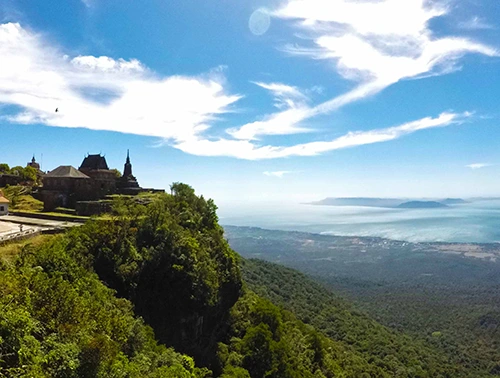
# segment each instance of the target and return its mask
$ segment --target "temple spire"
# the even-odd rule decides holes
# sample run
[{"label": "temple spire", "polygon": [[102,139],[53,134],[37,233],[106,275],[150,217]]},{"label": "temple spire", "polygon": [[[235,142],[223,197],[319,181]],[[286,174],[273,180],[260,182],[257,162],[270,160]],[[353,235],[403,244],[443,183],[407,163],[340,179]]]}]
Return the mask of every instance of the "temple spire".
[{"label": "temple spire", "polygon": [[132,166],[130,162],[129,151],[128,149],[127,151],[127,155],[126,162],[124,166],[124,170],[123,175],[125,177],[132,176]]}]

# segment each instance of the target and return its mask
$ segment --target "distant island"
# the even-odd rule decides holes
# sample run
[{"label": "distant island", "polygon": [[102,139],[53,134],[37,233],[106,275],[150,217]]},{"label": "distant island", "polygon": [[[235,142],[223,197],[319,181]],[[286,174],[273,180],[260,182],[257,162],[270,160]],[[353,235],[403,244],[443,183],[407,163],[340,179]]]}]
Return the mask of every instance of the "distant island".
[{"label": "distant island", "polygon": [[416,209],[440,208],[445,208],[449,206],[445,204],[440,202],[434,201],[409,201],[401,204],[397,206],[397,208]]},{"label": "distant island", "polygon": [[462,204],[469,203],[469,201],[466,201],[460,198],[447,198],[439,202],[443,204],[448,205]]},{"label": "distant island", "polygon": [[404,199],[384,198],[367,198],[363,197],[341,198],[333,198],[329,197],[322,200],[308,203],[313,205],[332,206],[353,206],[376,207],[396,207],[401,204],[409,200]]},{"label": "distant island", "polygon": [[468,203],[469,202],[459,198],[448,198],[440,200],[424,200],[412,199],[380,198],[358,197],[337,198],[329,197],[322,200],[306,203],[310,205],[329,206],[353,206],[370,207],[393,208],[405,208],[409,209],[430,208],[444,208],[452,205],[456,205]]}]

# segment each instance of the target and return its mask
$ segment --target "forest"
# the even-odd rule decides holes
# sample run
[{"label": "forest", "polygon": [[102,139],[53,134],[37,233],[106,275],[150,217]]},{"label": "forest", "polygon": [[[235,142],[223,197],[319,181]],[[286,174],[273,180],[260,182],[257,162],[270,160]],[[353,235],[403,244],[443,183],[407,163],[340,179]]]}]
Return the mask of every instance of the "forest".
[{"label": "forest", "polygon": [[[482,366],[470,366],[440,348],[438,337],[429,341],[383,325],[336,294],[295,271],[259,261],[246,260],[231,249],[218,219],[216,203],[199,196],[188,185],[176,183],[171,186],[171,193],[159,196],[146,206],[116,197],[112,215],[91,220],[60,235],[48,236],[0,248],[0,376],[13,377],[338,377],[476,377],[486,373]],[[485,321],[493,325],[494,318]],[[488,374],[497,372],[492,367]]]},{"label": "forest", "polygon": [[[276,231],[254,228],[226,227],[226,234],[232,246],[247,258],[265,259],[281,264],[277,265],[257,260],[247,260],[242,270],[244,278],[255,291],[292,310],[301,319],[312,324],[330,336],[337,331],[329,317],[326,322],[324,313],[343,304],[353,306],[350,314],[359,312],[383,325],[393,332],[406,335],[424,345],[428,345],[472,377],[500,376],[500,264],[496,261],[440,252],[468,248],[495,252],[495,245],[450,245],[443,243],[411,243],[372,238],[342,237],[295,232]],[[279,265],[285,265],[304,272],[307,276]],[[303,294],[289,298],[290,292]],[[333,319],[339,319],[338,313]]]}]

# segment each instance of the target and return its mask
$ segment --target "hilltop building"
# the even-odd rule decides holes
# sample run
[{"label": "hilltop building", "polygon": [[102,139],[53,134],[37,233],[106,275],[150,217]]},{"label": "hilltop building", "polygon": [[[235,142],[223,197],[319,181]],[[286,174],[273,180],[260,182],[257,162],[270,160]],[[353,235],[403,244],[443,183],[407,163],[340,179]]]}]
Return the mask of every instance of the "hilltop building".
[{"label": "hilltop building", "polygon": [[37,177],[37,181],[40,182],[42,177],[45,173],[41,170],[40,164],[37,162],[36,161],[34,154],[33,156],[30,163],[29,161],[27,164],[27,166],[34,168],[36,171]]},{"label": "hilltop building", "polygon": [[143,191],[163,192],[164,190],[141,188],[133,173],[128,150],[124,168],[124,173],[120,178],[115,170],[110,170],[104,156],[98,154],[86,156],[78,169],[68,165],[60,166],[44,175],[42,179],[43,185],[39,191],[39,197],[44,203],[44,211],[52,211],[58,207],[70,208],[75,209],[79,215],[88,215],[97,214],[109,210],[110,202],[102,201],[109,195],[118,194],[135,195]]},{"label": "hilltop building", "polygon": [[27,166],[29,166],[37,170],[38,171],[40,171],[40,164],[36,162],[35,156],[33,155],[31,162],[29,162],[28,161]]},{"label": "hilltop building", "polygon": [[92,195],[87,199],[93,199],[93,200],[101,198],[109,194],[115,194],[117,185],[117,177],[115,172],[109,169],[105,157],[98,154],[94,155],[89,155],[85,157],[79,169],[79,171],[88,176],[91,180],[92,190]]},{"label": "hilltop building", "polygon": [[39,191],[41,199],[44,203],[44,210],[49,211],[53,210],[58,207],[74,207],[77,201],[87,199],[92,196],[92,184],[89,177],[72,166],[60,166],[46,174],[43,178],[43,186]]}]

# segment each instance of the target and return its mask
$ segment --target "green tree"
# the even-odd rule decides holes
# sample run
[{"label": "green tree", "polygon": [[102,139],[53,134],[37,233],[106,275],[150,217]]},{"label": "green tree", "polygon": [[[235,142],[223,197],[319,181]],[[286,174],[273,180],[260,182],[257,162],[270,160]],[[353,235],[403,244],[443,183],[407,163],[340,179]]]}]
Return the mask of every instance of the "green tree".
[{"label": "green tree", "polygon": [[5,163],[0,163],[0,174],[5,173],[3,174],[9,173],[10,169],[9,165]]}]

